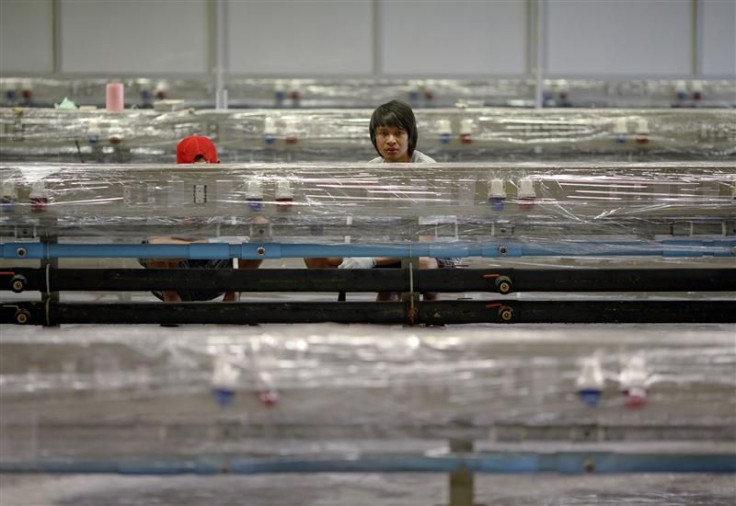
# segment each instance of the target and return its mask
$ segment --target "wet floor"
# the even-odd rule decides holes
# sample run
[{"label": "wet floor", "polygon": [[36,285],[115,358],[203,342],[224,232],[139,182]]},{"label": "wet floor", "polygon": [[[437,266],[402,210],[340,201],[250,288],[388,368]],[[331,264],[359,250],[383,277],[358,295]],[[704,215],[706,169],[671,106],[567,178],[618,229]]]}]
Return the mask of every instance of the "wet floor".
[{"label": "wet floor", "polygon": [[[290,475],[207,477],[161,477],[0,475],[0,505],[5,506],[308,506],[431,506],[447,504],[447,477],[439,474],[325,474],[321,475]],[[633,475],[607,475],[571,476],[549,475],[519,476],[495,476],[483,475],[476,477],[476,503],[492,506],[732,506],[736,498],[736,477],[732,475],[705,475],[637,474]]]}]

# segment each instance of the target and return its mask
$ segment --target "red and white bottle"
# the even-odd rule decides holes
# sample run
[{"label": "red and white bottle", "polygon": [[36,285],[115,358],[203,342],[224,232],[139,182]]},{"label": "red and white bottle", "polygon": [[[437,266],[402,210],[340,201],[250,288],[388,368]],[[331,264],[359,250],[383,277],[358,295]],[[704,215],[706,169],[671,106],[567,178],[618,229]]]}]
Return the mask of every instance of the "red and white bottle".
[{"label": "red and white bottle", "polygon": [[619,378],[621,391],[624,398],[624,404],[628,407],[641,407],[646,405],[648,392],[649,376],[646,359],[643,355],[637,354],[627,360],[622,366]]}]

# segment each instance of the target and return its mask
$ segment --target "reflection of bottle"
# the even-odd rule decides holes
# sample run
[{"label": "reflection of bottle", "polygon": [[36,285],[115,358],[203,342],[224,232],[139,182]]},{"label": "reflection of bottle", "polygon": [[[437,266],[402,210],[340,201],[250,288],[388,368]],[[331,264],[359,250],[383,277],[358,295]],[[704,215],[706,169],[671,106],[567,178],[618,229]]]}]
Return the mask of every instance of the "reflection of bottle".
[{"label": "reflection of bottle", "polygon": [[262,207],[263,195],[262,185],[260,180],[252,180],[248,182],[246,193],[246,199],[248,203],[250,210],[255,211],[259,211]]},{"label": "reflection of bottle", "polygon": [[219,356],[215,358],[213,374],[211,382],[213,395],[217,403],[221,406],[225,406],[229,405],[234,401],[235,391],[240,374],[239,369],[232,364],[224,357]]},{"label": "reflection of bottle", "polygon": [[592,407],[598,405],[604,386],[605,381],[600,361],[596,356],[586,358],[583,362],[582,367],[579,375],[576,380],[576,387],[579,398],[585,404]]},{"label": "reflection of bottle", "polygon": [[646,360],[643,355],[635,355],[623,366],[619,378],[621,391],[624,397],[624,402],[627,407],[640,407],[645,405],[647,401],[648,381],[648,374]]},{"label": "reflection of bottle", "polygon": [[491,186],[488,198],[492,209],[498,211],[503,210],[506,197],[505,184],[503,179],[495,178],[491,180]]},{"label": "reflection of bottle", "polygon": [[277,204],[277,209],[280,211],[286,211],[290,210],[293,200],[293,193],[290,181],[286,179],[283,179],[277,182],[277,187],[275,195],[275,200]]},{"label": "reflection of bottle", "polygon": [[534,184],[532,179],[528,177],[523,178],[519,181],[518,200],[519,206],[523,209],[531,209],[534,205],[536,194],[534,188]]},{"label": "reflection of bottle", "polygon": [[472,119],[467,118],[461,120],[460,125],[460,142],[463,144],[472,144],[472,139],[473,123]]},{"label": "reflection of bottle", "polygon": [[42,212],[46,211],[48,202],[48,197],[46,191],[45,186],[43,181],[38,181],[33,183],[29,197],[31,210],[33,212]]},{"label": "reflection of bottle", "polygon": [[9,182],[5,182],[2,186],[2,196],[0,196],[0,206],[3,212],[13,212],[15,209],[15,203],[17,197],[14,184]]}]

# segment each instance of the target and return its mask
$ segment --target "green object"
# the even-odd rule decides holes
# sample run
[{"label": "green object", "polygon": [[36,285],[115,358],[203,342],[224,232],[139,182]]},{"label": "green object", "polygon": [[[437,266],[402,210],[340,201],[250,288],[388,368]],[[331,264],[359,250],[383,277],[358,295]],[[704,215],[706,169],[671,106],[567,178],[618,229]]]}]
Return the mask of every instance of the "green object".
[{"label": "green object", "polygon": [[71,110],[75,110],[77,109],[77,105],[72,101],[65,97],[60,104],[56,104],[56,108],[58,109]]}]

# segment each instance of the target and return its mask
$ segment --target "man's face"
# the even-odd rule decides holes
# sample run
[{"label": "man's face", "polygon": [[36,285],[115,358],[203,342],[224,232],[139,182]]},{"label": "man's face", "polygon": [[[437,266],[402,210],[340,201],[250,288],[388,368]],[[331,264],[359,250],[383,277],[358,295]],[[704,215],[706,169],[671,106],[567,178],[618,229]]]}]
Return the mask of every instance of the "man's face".
[{"label": "man's face", "polygon": [[381,126],[376,129],[376,144],[379,152],[385,161],[389,163],[405,163],[410,161],[410,157],[408,153],[408,133],[400,127],[385,126]]}]

